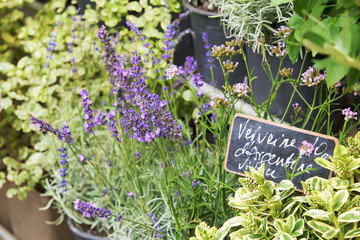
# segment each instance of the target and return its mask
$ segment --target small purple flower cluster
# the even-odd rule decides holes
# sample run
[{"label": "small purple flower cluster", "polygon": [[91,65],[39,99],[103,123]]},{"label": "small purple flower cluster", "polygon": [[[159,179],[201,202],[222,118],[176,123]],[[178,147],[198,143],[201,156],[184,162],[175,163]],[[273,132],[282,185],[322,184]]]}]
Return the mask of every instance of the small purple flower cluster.
[{"label": "small purple flower cluster", "polygon": [[64,121],[63,124],[62,122],[63,127],[59,129],[55,128],[55,130],[50,124],[39,119],[34,117],[32,117],[31,120],[31,124],[34,124],[38,129],[39,127],[39,131],[49,132],[53,134],[60,140],[70,145],[74,143],[74,139],[71,136],[71,132],[66,124],[68,123]]},{"label": "small purple flower cluster", "polygon": [[208,63],[207,67],[208,66],[210,68],[214,68],[215,66],[215,64],[213,62],[215,61],[215,57],[212,54],[211,48],[212,48],[211,44],[209,44],[209,41],[207,32],[203,32],[202,34],[202,38],[205,45],[204,46],[205,50],[206,48],[206,59]]},{"label": "small purple flower cluster", "polygon": [[302,140],[302,145],[298,148],[301,156],[305,155],[306,156],[311,156],[309,155],[313,152],[314,148],[313,144],[310,143],[305,140],[303,142]]},{"label": "small purple flower cluster", "polygon": [[246,82],[242,83],[238,83],[232,86],[230,90],[230,94],[239,98],[241,98],[245,97],[250,93],[250,89]]},{"label": "small purple flower cluster", "polygon": [[154,224],[156,224],[155,226],[157,236],[160,240],[162,237],[162,233],[161,235],[162,229],[159,223],[157,223],[157,225],[156,222],[159,220],[153,215],[155,214],[149,213],[145,215],[148,216],[151,220],[153,224]]},{"label": "small purple flower cluster", "polygon": [[174,164],[173,160],[169,161],[166,161],[162,162],[161,167],[161,168],[165,168],[169,166]]},{"label": "small purple flower cluster", "polygon": [[190,13],[189,9],[188,11],[185,12],[181,14],[179,14],[179,18],[175,19],[167,28],[164,37],[165,40],[162,42],[166,45],[161,49],[165,52],[162,56],[163,59],[170,59],[172,55],[171,54],[173,51],[175,47],[175,43],[179,41],[183,36],[191,32],[191,31],[192,30],[188,29],[183,30],[185,31],[179,32],[181,20],[185,19]]},{"label": "small purple flower cluster", "polygon": [[118,132],[116,125],[116,119],[115,121],[116,112],[117,111],[113,110],[108,114],[108,124],[109,130],[111,134],[111,137],[117,138],[119,143],[121,143],[121,136]]},{"label": "small purple flower cluster", "polygon": [[192,181],[192,186],[195,188],[197,188],[197,186],[200,182],[200,180],[196,180]]},{"label": "small purple flower cluster", "polygon": [[298,104],[300,103],[296,103],[292,104],[292,106],[294,109],[295,114],[302,114],[303,112],[302,107]]},{"label": "small purple flower cluster", "polygon": [[68,162],[67,160],[68,158],[66,150],[68,150],[64,147],[60,147],[62,148],[58,148],[58,150],[60,153],[60,165],[62,165],[61,169],[60,170],[60,175],[62,179],[60,183],[62,188],[63,188],[63,192],[68,191],[66,190],[67,182],[65,179],[65,178],[67,175],[67,170]]},{"label": "small purple flower cluster", "polygon": [[198,114],[201,116],[205,113],[209,111],[211,109],[211,105],[207,103],[205,103],[201,106],[202,105],[198,106],[197,107],[198,111],[199,110]]},{"label": "small purple flower cluster", "polygon": [[190,80],[192,81],[194,85],[198,88],[202,87],[203,85],[202,75],[199,73],[195,73],[197,69],[197,61],[191,56],[187,56],[185,60],[184,67],[182,74],[183,77],[186,78],[190,76],[191,76]]},{"label": "small purple flower cluster", "polygon": [[130,192],[126,195],[132,198],[133,200],[134,198],[134,193],[132,192]]},{"label": "small purple flower cluster", "polygon": [[134,155],[136,159],[140,159],[142,155],[140,151],[138,150],[137,149],[134,153]]},{"label": "small purple flower cluster", "polygon": [[174,205],[176,202],[176,200],[179,196],[179,191],[177,191],[179,190],[175,191],[174,200]]},{"label": "small purple flower cluster", "polygon": [[351,111],[350,107],[342,110],[342,115],[346,116],[345,117],[344,120],[347,121],[351,119],[357,120],[356,114],[357,115],[359,114],[356,112]]},{"label": "small purple flower cluster", "polygon": [[102,218],[106,218],[112,214],[111,210],[108,210],[104,208],[101,206],[100,208],[96,206],[96,204],[91,201],[89,202],[84,202],[83,200],[81,203],[79,199],[75,199],[77,200],[73,201],[74,207],[74,209],[82,212],[84,217],[88,218],[92,217],[95,218],[99,217]]},{"label": "small purple flower cluster", "polygon": [[182,175],[185,179],[186,176],[186,178],[190,178],[191,174],[192,174],[192,170],[190,168],[189,170],[183,173]]},{"label": "small purple flower cluster", "polygon": [[165,71],[166,77],[169,81],[170,80],[175,76],[178,74],[179,69],[176,65],[172,65]]},{"label": "small purple flower cluster", "polygon": [[278,32],[277,32],[273,34],[279,37],[282,37],[287,38],[291,33],[294,29],[292,26],[291,28],[284,26],[280,26],[280,28],[278,28]]},{"label": "small purple flower cluster", "polygon": [[106,117],[107,113],[106,112],[102,113],[101,109],[97,111],[96,117],[95,115],[94,117],[95,113],[91,106],[92,106],[92,102],[88,96],[88,92],[84,89],[83,89],[80,94],[82,96],[82,100],[81,102],[84,113],[83,119],[85,120],[83,125],[84,129],[85,132],[94,133],[93,128],[97,125],[106,125],[107,123]]},{"label": "small purple flower cluster", "polygon": [[78,155],[80,161],[84,163],[86,161],[86,157],[81,154]]},{"label": "small purple flower cluster", "polygon": [[285,43],[279,42],[277,43],[279,44],[271,46],[271,52],[273,55],[274,53],[276,57],[281,57],[288,53],[287,52],[286,48]]},{"label": "small purple flower cluster", "polygon": [[[71,57],[70,62],[72,66],[71,70],[74,75],[77,71],[75,64],[75,60],[73,50],[74,43],[76,38],[77,38],[76,33],[76,27],[79,27],[81,22],[82,22],[82,15],[78,15],[79,16],[73,16],[72,20],[73,22],[71,33],[70,43],[69,41],[67,45],[68,47],[68,51],[71,55],[72,53],[72,59]],[[78,14],[80,10],[80,7],[77,11],[77,15]]]},{"label": "small purple flower cluster", "polygon": [[309,68],[306,72],[302,73],[302,77],[301,79],[302,83],[299,85],[305,85],[309,87],[314,86],[318,84],[322,81],[324,81],[326,76],[326,72],[325,71],[322,75],[319,70],[312,68],[314,67],[309,67]]},{"label": "small purple flower cluster", "polygon": [[46,56],[46,62],[43,67],[44,68],[49,68],[50,64],[49,62],[52,60],[53,54],[54,51],[57,45],[56,39],[57,37],[57,29],[58,27],[61,23],[61,21],[56,21],[54,32],[51,35],[49,41],[48,39],[48,44]]}]

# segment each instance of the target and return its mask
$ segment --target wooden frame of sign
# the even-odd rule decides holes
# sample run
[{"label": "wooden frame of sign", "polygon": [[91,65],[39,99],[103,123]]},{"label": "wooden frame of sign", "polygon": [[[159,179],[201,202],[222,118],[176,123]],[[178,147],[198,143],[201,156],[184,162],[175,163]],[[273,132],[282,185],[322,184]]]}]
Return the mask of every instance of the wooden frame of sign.
[{"label": "wooden frame of sign", "polygon": [[265,162],[265,179],[278,183],[282,180],[286,179],[286,172],[285,167],[286,165],[291,173],[299,153],[299,148],[304,140],[313,145],[313,150],[309,156],[303,155],[300,159],[296,171],[297,172],[314,167],[318,169],[306,172],[294,178],[293,182],[298,191],[302,191],[301,181],[305,181],[308,177],[318,176],[329,179],[332,175],[332,172],[320,166],[313,160],[318,157],[327,158],[332,155],[335,147],[338,143],[338,139],[333,137],[301,129],[272,122],[243,114],[236,114],[233,119],[230,132],[224,165],[225,170],[245,177],[244,171],[249,171],[248,166],[258,168]]}]

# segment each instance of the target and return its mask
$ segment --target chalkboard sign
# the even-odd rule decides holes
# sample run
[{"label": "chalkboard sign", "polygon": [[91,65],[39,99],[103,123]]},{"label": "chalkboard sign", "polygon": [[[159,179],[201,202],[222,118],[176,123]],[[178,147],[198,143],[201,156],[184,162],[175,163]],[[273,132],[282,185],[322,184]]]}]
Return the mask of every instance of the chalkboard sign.
[{"label": "chalkboard sign", "polygon": [[242,114],[236,114],[232,123],[225,162],[224,166],[227,171],[244,176],[244,171],[249,171],[249,166],[259,169],[264,162],[265,166],[265,179],[271,180],[278,183],[282,180],[286,179],[286,174],[285,165],[291,173],[299,153],[299,148],[304,140],[313,145],[313,152],[308,156],[302,155],[297,166],[296,172],[312,168],[317,168],[318,170],[308,171],[294,178],[293,183],[298,189],[302,189],[301,181],[304,181],[310,177],[317,176],[325,178],[329,178],[331,175],[330,171],[318,165],[313,159],[320,157],[327,159],[333,155],[333,151],[338,142],[336,138],[300,129],[271,122]]}]

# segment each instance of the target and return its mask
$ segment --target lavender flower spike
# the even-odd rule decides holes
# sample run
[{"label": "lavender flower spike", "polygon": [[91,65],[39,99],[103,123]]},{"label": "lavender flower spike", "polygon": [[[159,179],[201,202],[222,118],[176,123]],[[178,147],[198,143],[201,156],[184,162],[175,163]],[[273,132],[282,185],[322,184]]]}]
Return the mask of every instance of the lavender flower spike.
[{"label": "lavender flower spike", "polygon": [[60,140],[64,142],[69,144],[69,145],[73,144],[74,140],[71,136],[71,131],[70,131],[68,126],[65,125],[68,123],[64,122],[62,123],[63,127],[60,129],[55,128],[55,130],[48,122],[44,122],[38,118],[32,117],[31,119],[31,123],[35,125],[38,129],[39,127],[39,131],[49,132],[53,134]]},{"label": "lavender flower spike", "polygon": [[88,218],[92,217],[95,218],[99,217],[102,218],[106,218],[112,214],[111,210],[108,210],[104,208],[101,206],[100,208],[96,206],[97,205],[91,202],[93,201],[87,202],[87,203],[83,201],[81,203],[79,199],[77,199],[73,202],[74,204],[74,209],[82,212],[84,217]]}]

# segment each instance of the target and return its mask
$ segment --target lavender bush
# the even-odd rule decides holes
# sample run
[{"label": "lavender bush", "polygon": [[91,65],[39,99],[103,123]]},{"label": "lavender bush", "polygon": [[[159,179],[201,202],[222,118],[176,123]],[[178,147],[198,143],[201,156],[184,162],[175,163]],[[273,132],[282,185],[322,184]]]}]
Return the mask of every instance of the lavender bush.
[{"label": "lavender bush", "polygon": [[[116,51],[106,27],[100,28],[97,35],[101,45],[101,55],[109,78],[108,93],[104,94],[101,107],[89,97],[92,95],[87,89],[82,89],[78,101],[81,111],[74,109],[69,111],[69,116],[81,113],[81,121],[75,116],[60,128],[54,126],[35,117],[30,120],[39,130],[51,133],[60,140],[52,153],[53,157],[60,160],[52,174],[54,180],[47,183],[47,194],[53,197],[58,207],[67,215],[79,223],[86,223],[106,232],[110,238],[150,238],[186,239],[195,234],[195,228],[200,220],[219,227],[228,219],[236,215],[228,203],[228,198],[233,194],[238,185],[236,176],[225,171],[223,167],[230,123],[235,113],[241,111],[241,105],[249,103],[256,117],[276,120],[269,112],[270,107],[276,96],[278,86],[284,83],[289,83],[294,87],[293,94],[303,87],[314,87],[316,91],[312,104],[305,101],[306,106],[301,106],[290,99],[286,112],[294,111],[293,120],[290,124],[305,128],[313,117],[312,131],[325,131],[332,135],[332,113],[343,111],[336,107],[336,101],[346,93],[346,88],[341,89],[338,84],[325,90],[324,83],[325,74],[313,68],[307,70],[293,78],[291,69],[282,69],[281,64],[286,55],[286,38],[272,48],[272,53],[282,59],[277,76],[272,76],[266,57],[263,66],[272,82],[272,87],[267,101],[260,104],[255,102],[252,85],[253,81],[262,81],[252,76],[252,70],[238,64],[232,61],[234,54],[242,54],[246,64],[246,58],[242,50],[245,41],[239,39],[233,40],[220,46],[211,46],[207,43],[209,67],[212,68],[212,61],[218,59],[226,80],[223,89],[211,97],[212,91],[206,93],[201,74],[196,72],[196,61],[191,57],[187,57],[184,67],[172,65],[170,61],[174,44],[183,33],[176,33],[180,21],[175,21],[166,32],[162,57],[157,57],[141,31],[130,22],[126,23],[131,31],[135,32],[138,40],[149,52],[142,58],[136,50],[130,55],[122,55]],[[244,81],[232,86],[226,81],[237,66],[247,68],[248,76]],[[356,120],[356,113],[346,108],[343,112],[345,116],[343,129],[339,134],[341,142],[347,134],[352,120]],[[299,146],[300,154],[305,157],[312,152],[310,143],[304,142]],[[287,191],[284,198],[289,196],[294,190],[288,180],[279,191]],[[289,164],[288,169],[290,180],[297,175]],[[148,71],[156,71],[158,79],[149,79]],[[320,105],[316,105],[317,94],[321,95],[326,90],[325,97],[319,96]],[[278,35],[286,37],[285,30],[281,28]],[[179,17],[185,17],[187,13]],[[284,118],[278,121],[284,122]]]}]

